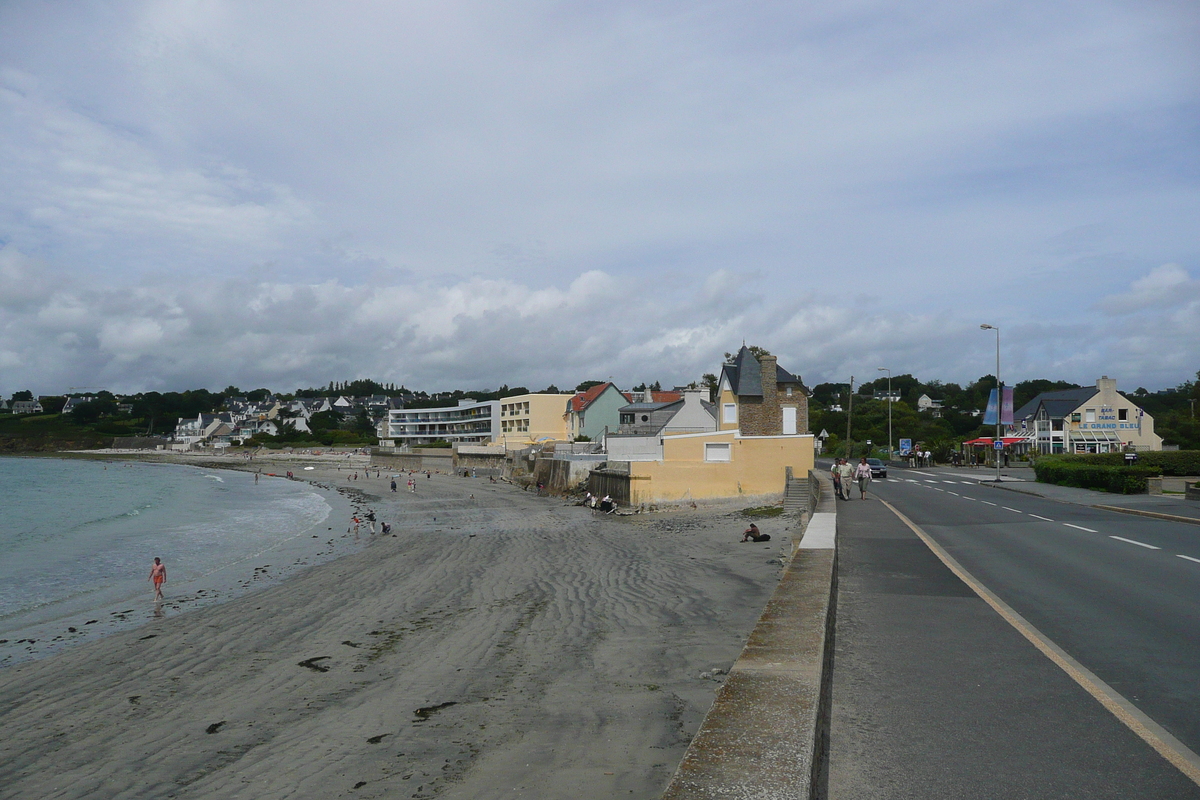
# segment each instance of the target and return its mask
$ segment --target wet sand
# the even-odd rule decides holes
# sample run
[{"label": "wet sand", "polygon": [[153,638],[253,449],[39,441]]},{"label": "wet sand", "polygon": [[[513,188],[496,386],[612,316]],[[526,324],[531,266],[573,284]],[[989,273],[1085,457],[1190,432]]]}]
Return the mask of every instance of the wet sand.
[{"label": "wet sand", "polygon": [[[779,555],[790,547],[780,519],[761,524],[775,539],[765,544],[737,543],[746,520],[730,508],[623,517],[606,516],[482,479],[419,476],[418,493],[390,492],[386,477],[347,481],[347,473],[322,465],[302,477],[358,489],[395,530],[361,552],[310,569],[267,590],[115,635],[49,658],[0,670],[0,798],[509,798],[654,798],[661,793],[711,702],[722,676],[700,676],[732,665],[780,575]],[[254,462],[266,472],[298,468]]]}]

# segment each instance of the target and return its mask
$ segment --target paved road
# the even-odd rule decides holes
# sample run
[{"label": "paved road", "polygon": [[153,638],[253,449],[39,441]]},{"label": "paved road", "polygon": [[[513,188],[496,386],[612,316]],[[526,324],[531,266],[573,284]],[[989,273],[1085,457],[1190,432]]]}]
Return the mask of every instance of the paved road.
[{"label": "paved road", "polygon": [[[1200,798],[1200,788],[1121,723],[962,583],[883,503],[852,501],[839,504],[839,584],[830,751],[829,797],[837,799],[871,797],[1096,797]],[[1193,750],[1200,750],[1200,637],[1195,636],[1200,585],[1200,537],[1195,526],[1128,516],[983,486],[936,470],[893,470],[892,480],[874,482],[871,495],[887,500],[930,535],[981,582],[1067,652]]]}]

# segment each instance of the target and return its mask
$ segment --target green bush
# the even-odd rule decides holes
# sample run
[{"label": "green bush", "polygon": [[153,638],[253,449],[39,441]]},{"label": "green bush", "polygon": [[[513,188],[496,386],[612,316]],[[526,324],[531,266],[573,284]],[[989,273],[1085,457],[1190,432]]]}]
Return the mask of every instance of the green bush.
[{"label": "green bush", "polygon": [[[1137,467],[1160,467],[1162,475],[1179,477],[1200,475],[1200,450],[1181,450],[1179,451],[1150,451],[1137,453]],[[1072,454],[1054,455],[1052,459],[1069,463],[1089,464],[1107,466],[1120,466],[1125,463],[1123,453],[1078,455]],[[1049,457],[1042,456],[1042,461]]]},{"label": "green bush", "polygon": [[1163,475],[1162,467],[1142,465],[1129,467],[1098,463],[1084,463],[1073,457],[1042,457],[1034,464],[1034,471],[1039,482],[1082,488],[1097,489],[1113,493],[1132,494],[1145,493],[1147,489],[1147,478]]}]

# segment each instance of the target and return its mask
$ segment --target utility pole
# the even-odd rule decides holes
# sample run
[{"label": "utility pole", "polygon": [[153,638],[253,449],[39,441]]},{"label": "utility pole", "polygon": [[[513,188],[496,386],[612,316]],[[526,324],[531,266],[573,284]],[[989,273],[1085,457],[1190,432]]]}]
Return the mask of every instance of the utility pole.
[{"label": "utility pole", "polygon": [[892,374],[891,369],[882,367],[877,370],[888,372],[888,460],[891,461],[893,457],[892,439],[892,407],[893,403],[892,388],[892,381],[891,383]]},{"label": "utility pole", "polygon": [[851,428],[853,400],[853,388],[854,378],[852,375],[850,379],[848,398],[847,425],[846,442],[847,452],[846,459],[852,459]]}]

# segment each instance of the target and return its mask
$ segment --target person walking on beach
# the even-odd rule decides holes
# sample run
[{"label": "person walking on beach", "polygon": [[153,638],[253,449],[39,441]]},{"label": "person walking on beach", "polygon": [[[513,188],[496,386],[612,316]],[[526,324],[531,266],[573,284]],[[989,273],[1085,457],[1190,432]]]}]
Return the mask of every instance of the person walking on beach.
[{"label": "person walking on beach", "polygon": [[161,588],[166,579],[166,568],[159,557],[155,557],[150,573],[149,579],[153,584],[155,592],[155,600],[160,602],[164,597]]},{"label": "person walking on beach", "polygon": [[391,490],[393,493],[397,492],[397,484],[394,478],[391,481],[390,486]]},{"label": "person walking on beach", "polygon": [[871,469],[866,457],[864,456],[856,467],[854,475],[859,487],[862,501],[866,499],[866,495],[867,487],[871,480]]}]

